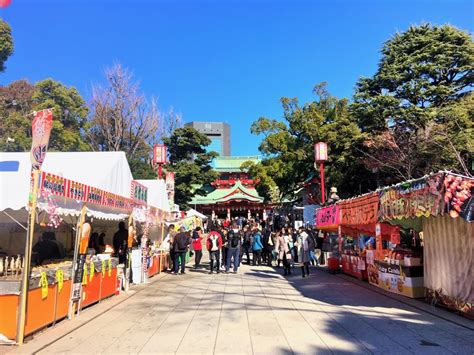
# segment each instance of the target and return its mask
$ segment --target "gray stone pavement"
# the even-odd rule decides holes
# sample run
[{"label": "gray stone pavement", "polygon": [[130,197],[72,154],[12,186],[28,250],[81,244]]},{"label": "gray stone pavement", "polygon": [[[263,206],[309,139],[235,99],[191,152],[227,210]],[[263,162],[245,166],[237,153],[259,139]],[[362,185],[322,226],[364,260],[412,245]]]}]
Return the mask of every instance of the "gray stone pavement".
[{"label": "gray stone pavement", "polygon": [[[132,297],[125,299],[105,312],[99,312],[88,322],[58,339],[42,349],[39,353],[154,353],[181,354],[312,354],[327,353],[444,354],[449,353],[474,354],[474,332],[468,329],[368,289],[337,275],[331,275],[319,270],[312,273],[309,278],[302,279],[299,270],[294,269],[294,275],[284,279],[280,270],[267,267],[243,266],[237,275],[231,274],[208,275],[204,272],[187,270],[186,275],[167,275],[141,289]],[[48,344],[47,337],[51,337],[50,331],[60,332],[61,328],[80,320],[80,316],[76,320],[64,322],[38,336],[23,347],[14,349],[15,352],[36,352],[39,344]],[[105,302],[90,309],[107,306]]]}]

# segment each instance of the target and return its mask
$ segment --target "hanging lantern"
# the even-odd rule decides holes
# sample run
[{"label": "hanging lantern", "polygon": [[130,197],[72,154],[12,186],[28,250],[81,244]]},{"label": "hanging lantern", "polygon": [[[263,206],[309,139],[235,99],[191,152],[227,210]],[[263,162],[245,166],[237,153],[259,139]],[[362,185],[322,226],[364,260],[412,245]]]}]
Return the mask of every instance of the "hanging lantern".
[{"label": "hanging lantern", "polygon": [[154,146],[153,151],[153,162],[156,164],[166,164],[167,160],[167,148],[165,145],[161,144],[158,144]]},{"label": "hanging lantern", "polygon": [[324,162],[328,160],[328,155],[327,144],[323,142],[319,142],[314,145],[314,149],[315,161],[319,163],[320,162]]}]

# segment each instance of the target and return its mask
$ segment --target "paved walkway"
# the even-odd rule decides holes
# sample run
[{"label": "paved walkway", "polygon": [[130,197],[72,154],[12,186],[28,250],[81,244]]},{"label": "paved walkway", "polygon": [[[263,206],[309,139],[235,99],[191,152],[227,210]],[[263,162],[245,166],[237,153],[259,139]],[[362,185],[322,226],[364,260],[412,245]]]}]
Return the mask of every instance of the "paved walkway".
[{"label": "paved walkway", "polygon": [[[290,278],[285,278],[276,270],[266,267],[243,266],[238,275],[230,274],[209,275],[203,272],[188,271],[186,275],[168,275],[142,289],[136,294],[45,348],[39,353],[113,353],[246,354],[393,353],[401,354],[418,353],[441,354],[452,353],[472,354],[474,350],[474,331],[439,318],[357,285],[341,277],[317,270],[308,278],[302,279],[297,269]],[[49,336],[47,331],[18,351],[32,351],[35,342]]]}]

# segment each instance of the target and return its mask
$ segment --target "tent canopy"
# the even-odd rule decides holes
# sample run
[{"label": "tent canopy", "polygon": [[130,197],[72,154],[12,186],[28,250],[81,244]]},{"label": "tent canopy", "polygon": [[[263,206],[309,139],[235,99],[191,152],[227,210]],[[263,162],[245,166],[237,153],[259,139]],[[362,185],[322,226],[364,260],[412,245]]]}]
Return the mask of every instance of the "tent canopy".
[{"label": "tent canopy", "polygon": [[204,220],[205,219],[209,218],[203,214],[199,212],[194,209],[191,209],[187,211],[186,214],[187,217],[194,217],[194,216]]},{"label": "tent canopy", "polygon": [[[48,152],[42,167],[43,171],[50,173],[126,197],[130,197],[130,186],[133,178],[124,152]],[[31,164],[29,152],[19,153],[10,153],[0,152],[0,189],[1,193],[0,204],[0,211],[8,209],[17,210],[26,207],[30,189]]]},{"label": "tent canopy", "polygon": [[148,205],[149,205],[162,210],[166,212],[170,212],[170,206],[167,193],[165,181],[161,179],[160,180],[156,179],[151,179],[147,180],[134,180],[148,188],[147,197],[147,201]]}]

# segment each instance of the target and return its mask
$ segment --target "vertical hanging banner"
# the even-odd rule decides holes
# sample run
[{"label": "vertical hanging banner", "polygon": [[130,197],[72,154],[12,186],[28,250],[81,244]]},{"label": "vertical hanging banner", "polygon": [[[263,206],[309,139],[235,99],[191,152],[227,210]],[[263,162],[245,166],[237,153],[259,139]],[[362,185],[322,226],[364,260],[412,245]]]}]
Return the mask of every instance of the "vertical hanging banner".
[{"label": "vertical hanging banner", "polygon": [[35,113],[35,114],[32,124],[32,146],[30,156],[31,162],[33,169],[40,170],[45,158],[49,142],[50,135],[52,127],[52,119],[53,121],[52,109],[46,109]]},{"label": "vertical hanging banner", "polygon": [[175,180],[175,173],[173,172],[166,172],[166,188],[168,195],[169,202],[170,204],[170,208],[173,209],[174,205],[174,200]]}]

